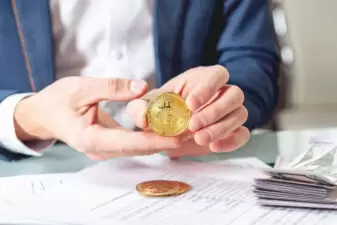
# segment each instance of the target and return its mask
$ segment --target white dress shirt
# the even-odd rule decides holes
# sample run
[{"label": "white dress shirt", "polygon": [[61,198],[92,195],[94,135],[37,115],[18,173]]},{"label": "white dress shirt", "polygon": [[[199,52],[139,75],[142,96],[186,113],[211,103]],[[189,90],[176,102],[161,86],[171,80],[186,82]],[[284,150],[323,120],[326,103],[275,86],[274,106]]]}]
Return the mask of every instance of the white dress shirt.
[{"label": "white dress shirt", "polygon": [[[154,66],[154,53],[152,29],[153,18],[152,13],[152,0],[50,0],[55,56],[56,79],[71,76],[87,76],[101,78],[111,78],[144,79],[148,81],[150,89],[155,86]],[[13,115],[17,103],[23,98],[32,93],[9,95],[0,105],[0,123],[2,127],[0,133],[0,145],[12,151],[35,156],[42,155],[41,151],[52,143],[49,142],[39,142],[27,145],[18,140],[15,134]],[[101,104],[112,117],[123,126],[130,129],[135,127],[125,110],[126,103],[105,102]]]}]

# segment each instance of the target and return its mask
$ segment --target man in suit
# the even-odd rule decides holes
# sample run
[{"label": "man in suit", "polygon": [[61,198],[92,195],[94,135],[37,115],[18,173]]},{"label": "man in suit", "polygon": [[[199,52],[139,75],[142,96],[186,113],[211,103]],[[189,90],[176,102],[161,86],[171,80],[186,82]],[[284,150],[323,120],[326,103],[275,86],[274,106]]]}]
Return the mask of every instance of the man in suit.
[{"label": "man in suit", "polygon": [[[165,149],[171,157],[203,154],[208,152],[233,151],[247,142],[251,130],[266,123],[272,114],[277,98],[277,79],[279,60],[275,36],[267,0],[123,0],[1,0],[0,5],[0,133],[1,157],[12,161],[27,156],[41,156],[45,148],[60,140],[93,159],[106,159],[112,157],[151,154]],[[170,91],[178,93],[185,98],[188,106],[193,113],[189,126],[190,135],[182,137],[162,137],[151,132],[145,132],[147,125],[143,118],[147,103],[139,97],[152,92]],[[136,125],[144,131],[134,131]]]}]

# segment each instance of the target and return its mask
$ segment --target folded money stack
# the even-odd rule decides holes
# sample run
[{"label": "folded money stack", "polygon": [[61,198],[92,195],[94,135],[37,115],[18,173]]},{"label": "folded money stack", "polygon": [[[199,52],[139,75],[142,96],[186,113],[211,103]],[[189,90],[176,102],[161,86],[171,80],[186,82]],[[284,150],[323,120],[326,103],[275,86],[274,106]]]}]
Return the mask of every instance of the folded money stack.
[{"label": "folded money stack", "polygon": [[254,187],[254,191],[260,205],[271,206],[295,207],[302,208],[329,209],[337,209],[337,145],[335,141],[321,141],[317,140],[310,142],[309,148],[292,161],[279,167],[265,170],[268,178],[256,179]]},{"label": "folded money stack", "polygon": [[275,206],[292,207],[305,208],[328,209],[337,209],[337,185],[331,182],[327,179],[325,177],[308,172],[274,169],[270,169],[267,173],[269,174],[269,178],[256,179],[254,187],[254,192],[258,199],[259,204],[267,206]]}]

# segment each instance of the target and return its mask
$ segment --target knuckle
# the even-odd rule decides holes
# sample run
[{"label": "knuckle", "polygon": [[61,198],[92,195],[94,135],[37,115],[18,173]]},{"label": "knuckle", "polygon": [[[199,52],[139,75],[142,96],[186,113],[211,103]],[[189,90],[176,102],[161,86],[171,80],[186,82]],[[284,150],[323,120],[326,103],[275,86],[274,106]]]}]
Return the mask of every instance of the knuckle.
[{"label": "knuckle", "polygon": [[65,77],[60,79],[55,82],[55,87],[56,87],[67,93],[73,95],[79,95],[86,89],[86,85],[85,80],[78,77]]},{"label": "knuckle", "polygon": [[182,75],[184,76],[177,76],[174,78],[172,79],[180,79],[180,77],[186,77],[184,78],[188,77],[187,78],[193,77],[193,79],[199,79],[196,77],[199,77],[204,74],[202,73],[205,71],[205,67],[203,66],[199,66],[191,68],[187,69]]},{"label": "knuckle", "polygon": [[223,117],[224,115],[223,116],[224,112],[223,109],[219,107],[214,107],[214,109],[212,113],[212,119],[214,122],[219,119]]},{"label": "knuckle", "polygon": [[215,72],[214,74],[216,74],[218,76],[223,77],[226,81],[229,77],[229,74],[227,69],[224,66],[220,65],[214,65],[213,68]]},{"label": "knuckle", "polygon": [[65,94],[69,94],[70,97],[69,100],[72,106],[77,106],[75,107],[82,106],[83,103],[84,105],[84,97],[86,92],[90,91],[90,83],[89,86],[85,79],[79,79],[71,77],[67,78],[61,78],[65,80],[60,80],[60,85],[61,89]]},{"label": "knuckle", "polygon": [[242,105],[241,110],[242,119],[245,121],[248,119],[249,114],[247,109],[245,109],[247,108],[243,106]]},{"label": "knuckle", "polygon": [[107,89],[111,92],[116,92],[118,91],[120,87],[120,83],[119,79],[110,79],[112,80],[108,80],[106,84],[107,85]]},{"label": "knuckle", "polygon": [[173,137],[172,143],[173,147],[172,145],[173,148],[177,148],[181,146],[183,144],[184,140],[181,138],[175,137],[174,139]]},{"label": "knuckle", "polygon": [[196,115],[195,118],[195,122],[198,126],[199,127],[204,127],[208,125],[208,120],[206,116],[202,115],[198,114],[200,115]]},{"label": "knuckle", "polygon": [[195,73],[193,72],[199,71],[203,69],[205,69],[205,67],[203,66],[196,66],[198,67],[194,67],[187,70],[186,72],[191,73]]},{"label": "knuckle", "polygon": [[[72,104],[77,106],[79,103],[80,105],[83,99],[83,95],[86,91],[87,88],[85,82],[78,80],[78,81],[73,83],[73,85],[71,89],[72,94],[71,96],[71,100]],[[63,89],[64,91],[64,88]]]},{"label": "knuckle", "polygon": [[[193,99],[191,100],[197,104],[197,105],[201,105],[205,103],[205,98],[204,100],[203,96],[194,94],[191,94],[190,99]],[[206,90],[204,91],[207,91],[207,88],[205,88]]]},{"label": "knuckle", "polygon": [[218,135],[214,133],[216,132],[211,129],[205,129],[204,132],[205,130],[206,140],[210,140],[211,141],[215,140],[215,136]]},{"label": "knuckle", "polygon": [[237,85],[233,85],[231,88],[237,100],[240,104],[243,104],[245,96],[244,97],[244,93]]},{"label": "knuckle", "polygon": [[123,79],[117,78],[118,79],[114,79],[108,80],[107,84],[107,88],[109,91],[114,93],[119,92],[126,88],[128,84],[128,82],[127,81]]},{"label": "knuckle", "polygon": [[241,126],[241,130],[242,136],[243,134],[246,138],[246,142],[247,141],[250,139],[251,135],[251,133],[247,127]]}]

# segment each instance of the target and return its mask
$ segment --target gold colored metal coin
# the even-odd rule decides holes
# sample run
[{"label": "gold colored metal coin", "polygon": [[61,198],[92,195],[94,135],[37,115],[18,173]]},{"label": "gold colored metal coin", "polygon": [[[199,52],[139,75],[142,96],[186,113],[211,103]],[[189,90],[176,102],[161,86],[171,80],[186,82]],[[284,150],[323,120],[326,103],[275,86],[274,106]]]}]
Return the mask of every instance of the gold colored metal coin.
[{"label": "gold colored metal coin", "polygon": [[191,188],[191,186],[189,184],[182,182],[177,181],[179,185],[179,187],[180,187],[178,192],[176,193],[178,194],[182,194],[190,190]]},{"label": "gold colored metal coin", "polygon": [[177,136],[185,131],[188,127],[189,121],[190,121],[191,113],[187,106],[185,101],[182,97],[177,94],[173,93],[162,93],[149,102],[146,115],[149,126],[153,131],[163,136]]},{"label": "gold colored metal coin", "polygon": [[145,196],[160,197],[168,196],[177,195],[184,193],[190,189],[189,185],[182,182],[177,181],[161,180],[151,180],[153,181],[148,181],[137,184],[136,189],[140,194]]}]

